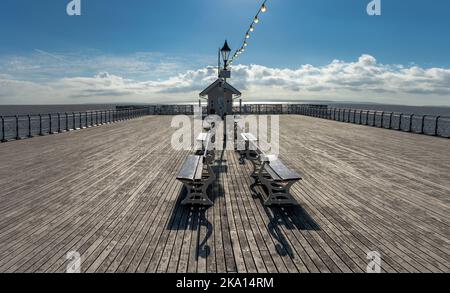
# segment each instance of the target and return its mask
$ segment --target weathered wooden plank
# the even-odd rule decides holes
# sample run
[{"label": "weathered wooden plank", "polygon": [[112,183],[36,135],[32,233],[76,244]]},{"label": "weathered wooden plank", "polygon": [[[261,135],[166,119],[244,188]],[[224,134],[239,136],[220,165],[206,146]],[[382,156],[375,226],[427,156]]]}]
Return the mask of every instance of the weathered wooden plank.
[{"label": "weathered wooden plank", "polygon": [[286,168],[303,175],[303,180],[292,187],[292,193],[300,204],[299,208],[266,208],[258,197],[252,196],[251,164],[239,165],[238,155],[231,151],[225,151],[214,165],[217,178],[210,191],[214,206],[206,210],[180,206],[183,188],[176,178],[190,151],[172,151],[168,146],[171,138],[170,117],[147,117],[80,131],[0,145],[0,272],[63,272],[67,266],[66,253],[75,250],[82,254],[82,270],[90,272],[365,272],[368,251],[379,251],[382,256],[384,272],[450,272],[449,202],[450,186],[450,157],[448,140],[299,116],[281,116],[281,160]]}]

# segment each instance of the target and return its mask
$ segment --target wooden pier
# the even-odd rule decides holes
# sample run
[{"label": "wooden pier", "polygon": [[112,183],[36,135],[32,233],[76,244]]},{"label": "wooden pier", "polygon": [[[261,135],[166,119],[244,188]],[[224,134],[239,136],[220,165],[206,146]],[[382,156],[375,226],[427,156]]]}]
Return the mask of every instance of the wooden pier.
[{"label": "wooden pier", "polygon": [[149,116],[88,129],[0,144],[0,272],[66,272],[68,251],[78,251],[81,255],[81,271],[86,272],[344,272],[365,272],[368,264],[367,255],[371,250],[381,253],[383,272],[450,272],[450,140],[301,116],[281,116],[281,158],[291,169],[303,174],[304,180],[293,187],[292,191],[300,206],[287,208],[266,208],[255,190],[251,188],[251,164],[239,165],[237,153],[229,151],[218,154],[215,170],[218,179],[212,189],[214,206],[207,209],[180,206],[184,191],[175,177],[189,152],[172,150],[170,146],[171,133],[171,116]]}]

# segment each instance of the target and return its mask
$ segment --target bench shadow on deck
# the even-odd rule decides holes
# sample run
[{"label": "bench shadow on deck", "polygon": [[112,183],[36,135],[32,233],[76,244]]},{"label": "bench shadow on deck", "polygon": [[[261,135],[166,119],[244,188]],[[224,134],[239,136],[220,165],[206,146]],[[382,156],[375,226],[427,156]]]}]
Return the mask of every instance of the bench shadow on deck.
[{"label": "bench shadow on deck", "polygon": [[[320,227],[308,213],[302,208],[300,204],[295,206],[274,206],[270,207],[264,205],[263,194],[267,192],[264,187],[259,184],[254,183],[248,185],[248,188],[244,192],[248,193],[253,201],[263,209],[266,215],[269,220],[269,224],[265,227],[275,241],[275,246],[277,254],[281,256],[288,256],[292,259],[295,259],[295,254],[288,239],[280,227],[284,226],[288,233],[294,230],[303,231],[319,231]],[[211,253],[211,249],[208,243],[214,231],[214,225],[206,218],[206,212],[213,207],[182,205],[182,201],[187,195],[187,189],[183,185],[180,190],[176,203],[171,215],[167,226],[167,230],[174,231],[196,231],[196,261],[200,258],[207,258]],[[219,157],[212,168],[217,178],[215,183],[209,188],[208,194],[215,205],[219,197],[223,199],[225,191],[220,174],[228,174],[232,169],[227,164],[227,160],[224,160],[224,150]],[[206,234],[200,237],[200,231],[202,227],[206,227]],[[249,179],[251,174],[247,173]]]}]

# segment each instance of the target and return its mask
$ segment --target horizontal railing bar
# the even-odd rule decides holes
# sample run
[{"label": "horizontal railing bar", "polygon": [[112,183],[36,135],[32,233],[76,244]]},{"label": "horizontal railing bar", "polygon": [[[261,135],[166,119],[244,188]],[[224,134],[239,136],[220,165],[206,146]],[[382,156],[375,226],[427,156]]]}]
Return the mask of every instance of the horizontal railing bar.
[{"label": "horizontal railing bar", "polygon": [[[126,120],[148,115],[192,115],[194,111],[194,105],[151,105],[147,106],[98,110],[92,110],[64,113],[56,112],[45,114],[29,114],[7,115],[1,116],[1,127],[0,140],[4,141],[27,137],[32,137],[38,134],[43,135],[60,133],[66,131],[82,129]],[[446,131],[450,120],[450,116],[432,115],[423,115],[391,111],[330,107],[323,105],[297,104],[243,104],[239,106],[233,106],[234,113],[247,114],[276,114],[280,115],[289,114],[295,114],[340,121],[346,123],[351,123],[401,131],[446,137]],[[207,110],[203,107],[203,114],[207,114]],[[40,127],[35,127],[38,121]]]}]

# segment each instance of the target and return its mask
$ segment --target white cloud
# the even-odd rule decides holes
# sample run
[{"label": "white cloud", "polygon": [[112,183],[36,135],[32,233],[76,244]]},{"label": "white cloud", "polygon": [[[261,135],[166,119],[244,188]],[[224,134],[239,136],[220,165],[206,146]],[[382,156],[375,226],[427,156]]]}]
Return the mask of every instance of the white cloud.
[{"label": "white cloud", "polygon": [[[423,105],[450,105],[450,69],[438,68],[423,68],[416,66],[406,67],[399,65],[387,65],[378,63],[374,56],[363,55],[352,63],[336,60],[325,66],[303,65],[297,69],[271,68],[259,65],[234,65],[231,83],[243,92],[243,98],[250,101],[267,100],[323,100],[369,102],[382,102]],[[195,102],[200,91],[214,81],[217,74],[215,67],[207,67],[161,79],[141,80],[122,77],[107,70],[90,77],[68,77],[37,82],[13,80],[11,72],[0,76],[0,103],[47,103],[49,94],[59,103],[94,102],[104,103],[109,102]],[[144,63],[136,63],[119,58],[101,62],[103,68],[116,68],[124,64],[128,68],[124,73],[133,71],[146,70]],[[180,67],[175,60],[172,65],[168,64],[162,70],[169,72],[177,71]],[[17,67],[26,70],[34,70],[33,63],[24,65],[18,61]]]}]

